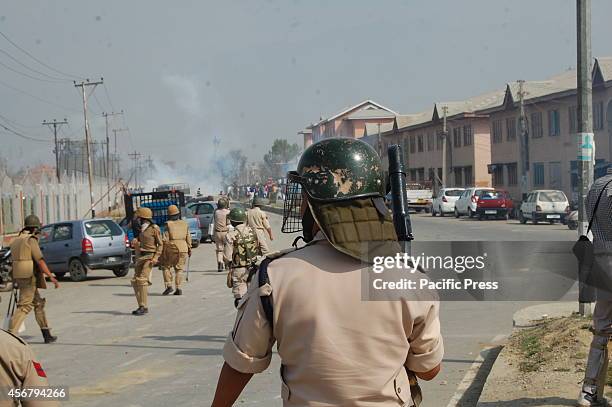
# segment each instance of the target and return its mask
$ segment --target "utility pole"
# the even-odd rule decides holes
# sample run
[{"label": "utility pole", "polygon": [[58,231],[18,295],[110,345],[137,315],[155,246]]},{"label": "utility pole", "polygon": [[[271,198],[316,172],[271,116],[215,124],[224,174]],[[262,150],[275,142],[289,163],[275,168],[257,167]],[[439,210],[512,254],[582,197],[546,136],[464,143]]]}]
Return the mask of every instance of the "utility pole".
[{"label": "utility pole", "polygon": [[382,161],[382,149],[381,130],[381,124],[379,121],[378,126],[378,143],[377,141],[378,148],[378,152],[379,156],[381,159]]},{"label": "utility pole", "polygon": [[85,139],[87,159],[88,177],[92,218],[95,218],[95,199],[93,189],[92,169],[91,148],[90,144],[91,142],[91,135],[87,115],[87,94],[86,89],[88,86],[93,87],[92,92],[97,85],[103,84],[103,77],[99,80],[101,81],[91,82],[89,80],[79,83],[74,82],[74,86],[81,89],[83,106],[84,116]]},{"label": "utility pole", "polygon": [[109,217],[111,210],[110,185],[110,167],[111,163],[110,156],[110,145],[109,128],[109,124],[108,117],[111,116],[123,115],[123,110],[117,113],[113,112],[109,113],[104,112],[102,115],[105,119],[106,146],[106,168],[105,175],[107,179],[107,195],[108,209]]},{"label": "utility pole", "polygon": [[54,141],[54,148],[56,168],[56,172],[57,182],[60,183],[59,152],[57,133],[58,126],[60,126],[64,124],[68,124],[67,119],[62,120],[64,121],[58,122],[55,118],[52,122],[48,122],[45,120],[43,120],[42,125],[45,125],[49,127],[53,125]]},{"label": "utility pole", "polygon": [[[120,128],[118,129],[112,129],[114,136],[114,157],[117,163],[117,167],[113,166],[113,178],[115,182],[117,181],[119,173],[120,172],[118,167],[119,163],[119,159],[117,153],[117,133],[119,132],[128,131],[128,129],[126,128]],[[116,167],[117,171],[114,171]]]},{"label": "utility pole", "polygon": [[221,140],[216,136],[214,136],[213,140],[214,152],[214,156],[217,157],[218,157],[218,148],[221,142]]},{"label": "utility pole", "polygon": [[448,108],[446,105],[442,107],[443,115],[443,128],[441,138],[442,136],[442,187],[445,188],[447,184],[447,175],[448,171],[447,166],[447,141],[448,137],[447,120],[447,116]]},{"label": "utility pole", "polygon": [[136,151],[134,151],[134,152],[127,155],[133,160],[134,164],[134,168],[133,172],[134,174],[134,183],[136,190],[138,187],[138,179],[139,161],[142,156],[142,154]]},{"label": "utility pole", "polygon": [[146,164],[147,173],[149,178],[152,178],[153,166],[153,160],[149,154],[146,160]]},{"label": "utility pole", "polygon": [[519,144],[520,152],[520,167],[521,179],[520,183],[521,201],[524,201],[529,190],[529,171],[530,167],[529,154],[529,135],[527,130],[524,103],[524,98],[527,93],[524,90],[524,80],[518,80],[519,89],[518,93],[519,99],[519,112],[520,134]]},{"label": "utility pole", "polygon": [[[577,0],[577,77],[577,125],[579,192],[578,235],[587,235],[588,217],[586,205],[586,199],[594,177],[595,144],[593,131],[592,112],[591,41],[591,0]],[[593,290],[580,286],[579,295],[579,311],[581,315],[589,315],[591,311],[591,302],[595,300]]]}]

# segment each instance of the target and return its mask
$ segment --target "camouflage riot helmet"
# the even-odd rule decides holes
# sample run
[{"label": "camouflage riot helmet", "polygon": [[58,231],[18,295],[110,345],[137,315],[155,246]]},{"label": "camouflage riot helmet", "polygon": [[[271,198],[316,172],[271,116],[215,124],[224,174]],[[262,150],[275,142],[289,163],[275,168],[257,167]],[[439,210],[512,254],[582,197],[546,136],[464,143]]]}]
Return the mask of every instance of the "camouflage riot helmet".
[{"label": "camouflage riot helmet", "polygon": [[264,201],[263,198],[259,197],[255,197],[253,200],[252,205],[253,209],[255,207],[260,207],[264,205]]},{"label": "camouflage riot helmet", "polygon": [[139,218],[148,220],[152,220],[153,216],[152,210],[149,208],[143,207],[139,207],[136,212],[136,216]]},{"label": "camouflage riot helmet", "polygon": [[40,220],[36,215],[32,214],[29,214],[24,220],[24,227],[27,228],[41,228],[42,225]]},{"label": "camouflage riot helmet", "polygon": [[231,209],[230,213],[229,214],[229,219],[232,224],[240,224],[245,222],[246,220],[246,214],[243,208],[236,207],[236,208]]},{"label": "camouflage riot helmet", "polygon": [[[286,198],[284,204],[282,232],[291,233],[302,231],[304,240],[308,242],[313,239],[312,233],[316,224],[327,239],[336,249],[355,258],[362,259],[365,254],[368,258],[375,253],[381,253],[388,249],[395,250],[396,246],[391,247],[386,244],[397,240],[390,213],[384,204],[385,186],[381,161],[376,151],[368,144],[360,140],[344,138],[333,138],[320,141],[312,145],[303,152],[296,170],[287,174]],[[362,253],[364,241],[369,243],[370,253]]]}]

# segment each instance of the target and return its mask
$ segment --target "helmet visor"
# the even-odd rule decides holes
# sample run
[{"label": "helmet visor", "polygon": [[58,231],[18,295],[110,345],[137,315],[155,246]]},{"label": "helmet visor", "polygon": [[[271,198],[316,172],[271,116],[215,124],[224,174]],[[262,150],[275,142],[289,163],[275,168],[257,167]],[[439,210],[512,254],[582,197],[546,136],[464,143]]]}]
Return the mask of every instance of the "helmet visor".
[{"label": "helmet visor", "polygon": [[297,172],[288,172],[286,188],[283,215],[283,221],[281,231],[284,233],[294,233],[303,231],[301,210],[302,204],[302,186],[300,182],[300,177]]}]

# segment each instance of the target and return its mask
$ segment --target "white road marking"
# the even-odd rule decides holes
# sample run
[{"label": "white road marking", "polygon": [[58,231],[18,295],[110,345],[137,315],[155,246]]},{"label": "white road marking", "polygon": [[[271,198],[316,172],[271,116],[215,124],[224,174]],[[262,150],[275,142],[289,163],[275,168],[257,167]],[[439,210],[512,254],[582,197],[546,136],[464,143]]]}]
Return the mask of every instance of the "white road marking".
[{"label": "white road marking", "polygon": [[147,353],[133,359],[129,361],[119,365],[119,367],[125,367],[133,364],[147,357],[152,355],[152,353]]}]

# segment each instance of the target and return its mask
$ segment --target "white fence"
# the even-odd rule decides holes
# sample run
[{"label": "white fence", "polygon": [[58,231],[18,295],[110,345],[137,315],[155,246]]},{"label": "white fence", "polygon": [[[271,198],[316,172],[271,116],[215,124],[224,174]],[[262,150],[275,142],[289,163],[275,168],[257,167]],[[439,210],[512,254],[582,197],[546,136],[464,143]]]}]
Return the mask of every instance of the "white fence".
[{"label": "white fence", "polygon": [[[17,232],[22,228],[25,217],[31,214],[37,215],[43,224],[82,218],[88,213],[90,206],[89,186],[86,178],[80,176],[62,177],[62,182],[58,183],[56,178],[45,173],[39,174],[35,176],[27,174],[19,179],[12,179],[0,169],[0,236]],[[95,182],[94,187],[94,196],[97,201],[106,193],[107,186],[105,182]],[[102,199],[96,206],[96,211],[101,211],[107,208],[107,199]]]}]

